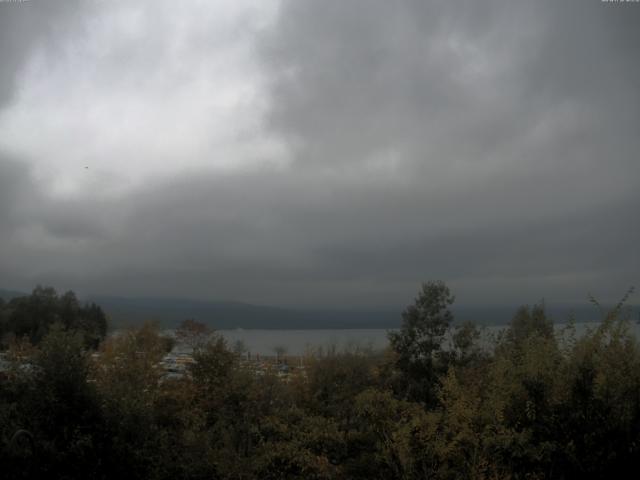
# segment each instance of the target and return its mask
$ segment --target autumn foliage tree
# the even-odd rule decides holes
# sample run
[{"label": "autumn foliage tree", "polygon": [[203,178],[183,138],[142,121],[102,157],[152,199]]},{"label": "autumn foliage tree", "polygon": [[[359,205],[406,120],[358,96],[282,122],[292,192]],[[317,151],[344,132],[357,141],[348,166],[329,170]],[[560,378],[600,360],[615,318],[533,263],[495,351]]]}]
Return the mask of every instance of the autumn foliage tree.
[{"label": "autumn foliage tree", "polygon": [[199,348],[205,345],[213,331],[205,324],[192,319],[184,319],[175,331],[176,339],[180,344],[186,345],[193,349]]}]

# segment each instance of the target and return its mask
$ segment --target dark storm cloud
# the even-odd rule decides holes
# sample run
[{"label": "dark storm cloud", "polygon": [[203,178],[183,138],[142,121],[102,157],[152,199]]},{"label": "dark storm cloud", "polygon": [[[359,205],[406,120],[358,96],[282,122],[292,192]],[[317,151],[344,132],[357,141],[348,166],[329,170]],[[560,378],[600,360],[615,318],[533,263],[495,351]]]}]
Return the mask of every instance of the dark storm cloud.
[{"label": "dark storm cloud", "polygon": [[[456,200],[454,191],[450,197],[430,198],[415,191],[398,194],[397,186],[382,184],[356,190],[350,183],[334,184],[328,192],[322,177],[265,172],[252,174],[186,176],[121,198],[84,205],[67,205],[67,215],[82,223],[84,211],[99,212],[106,228],[86,242],[84,233],[74,238],[59,232],[54,209],[45,207],[31,222],[42,225],[44,241],[23,252],[40,259],[40,278],[112,293],[182,295],[216,298],[237,298],[256,302],[295,304],[389,305],[409,300],[421,278],[446,278],[458,287],[467,302],[482,301],[485,294],[490,301],[534,301],[542,296],[557,300],[580,300],[588,290],[614,295],[632,280],[638,260],[634,248],[640,238],[632,220],[634,211],[626,199],[575,214],[567,211],[548,217],[536,217],[534,206],[519,213],[528,221],[518,221],[506,205],[491,205],[469,202],[452,217],[439,214],[446,205]],[[482,287],[489,282],[497,291],[485,291]],[[616,281],[611,285],[602,281],[609,277]],[[64,249],[50,239],[63,241]],[[52,260],[51,248],[58,252]]]},{"label": "dark storm cloud", "polygon": [[[572,285],[605,284],[621,289],[637,275],[639,226],[630,220],[640,197],[636,182],[639,177],[638,146],[640,62],[636,61],[640,36],[638,8],[617,8],[598,2],[403,2],[284,2],[277,27],[266,40],[265,61],[270,69],[274,99],[270,123],[295,147],[297,168],[366,172],[368,166],[378,167],[391,178],[402,178],[395,187],[410,192],[395,210],[387,197],[375,197],[352,221],[368,231],[369,238],[325,247],[336,268],[370,276],[394,271],[398,277],[445,277],[468,286],[490,277],[508,279],[568,277],[564,285],[553,285],[575,297]],[[376,236],[386,236],[390,228],[406,239],[375,242]],[[362,189],[368,180],[365,172],[358,186]],[[545,295],[541,285],[535,292]]]},{"label": "dark storm cloud", "polygon": [[[0,281],[22,288],[38,281],[87,292],[123,295],[163,295],[234,299],[272,304],[341,305],[399,305],[411,299],[420,281],[439,277],[451,283],[461,302],[509,303],[582,300],[590,290],[612,300],[638,279],[640,226],[635,219],[640,202],[638,148],[640,70],[637,62],[640,7],[596,2],[461,2],[311,1],[283,1],[274,24],[260,35],[258,50],[270,101],[264,132],[285,140],[292,163],[277,166],[263,165],[219,171],[201,168],[160,179],[152,176],[134,188],[113,192],[87,189],[63,198],[47,193],[46,182],[20,163],[0,160],[0,221],[5,223]],[[113,57],[113,77],[144,78],[144,71]],[[124,148],[117,152],[133,164],[140,158],[140,151]],[[201,40],[192,52],[207,54]],[[179,166],[181,157],[165,159]]]}]

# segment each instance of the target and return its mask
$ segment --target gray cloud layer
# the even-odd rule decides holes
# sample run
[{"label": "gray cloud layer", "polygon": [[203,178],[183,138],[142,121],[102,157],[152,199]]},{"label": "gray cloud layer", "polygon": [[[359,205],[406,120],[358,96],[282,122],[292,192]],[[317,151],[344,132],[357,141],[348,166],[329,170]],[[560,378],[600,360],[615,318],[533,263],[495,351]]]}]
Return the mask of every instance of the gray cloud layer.
[{"label": "gray cloud layer", "polygon": [[0,56],[2,63],[0,70],[0,105],[9,100],[13,91],[17,88],[15,76],[17,71],[35,46],[45,44],[58,34],[65,28],[66,23],[73,20],[75,12],[78,8],[79,0],[52,1],[38,0],[30,0],[16,5],[17,2],[0,2]]},{"label": "gray cloud layer", "polygon": [[[589,290],[608,300],[617,296],[638,279],[640,226],[635,217],[640,203],[638,148],[640,69],[638,58],[640,7],[596,2],[461,2],[311,1],[283,1],[273,24],[254,38],[269,106],[261,129],[285,142],[291,162],[280,166],[266,164],[224,171],[201,168],[181,171],[179,157],[172,178],[152,178],[118,194],[91,191],[68,197],[52,196],[43,180],[33,175],[34,160],[0,153],[0,285],[23,288],[40,281],[92,293],[166,295],[234,299],[284,305],[398,305],[409,301],[421,280],[439,278],[449,281],[463,303],[526,303],[545,297],[551,301],[580,301]],[[21,28],[0,29],[5,38],[41,38],[48,25],[78,17],[77,9],[38,10],[35,4]],[[14,76],[34,48],[29,42],[14,50],[3,45],[0,75],[0,101],[8,105],[17,94]],[[135,64],[113,60],[113,77],[140,73]],[[193,55],[207,55],[199,40]],[[136,162],[136,150],[125,151]]]}]

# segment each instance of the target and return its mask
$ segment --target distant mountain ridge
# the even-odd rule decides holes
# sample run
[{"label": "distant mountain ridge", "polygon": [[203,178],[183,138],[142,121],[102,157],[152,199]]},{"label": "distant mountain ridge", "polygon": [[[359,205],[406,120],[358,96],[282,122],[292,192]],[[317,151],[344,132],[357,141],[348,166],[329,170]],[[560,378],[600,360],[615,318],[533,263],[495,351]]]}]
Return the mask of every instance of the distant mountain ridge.
[{"label": "distant mountain ridge", "polygon": [[[170,328],[175,327],[180,321],[189,318],[202,322],[216,329],[367,329],[374,328],[391,329],[400,327],[403,307],[380,309],[353,309],[291,308],[257,305],[234,301],[217,301],[170,298],[136,297],[123,297],[96,295],[90,295],[79,300],[87,302],[94,302],[103,308],[108,317],[112,328],[139,325],[148,320],[158,321],[162,327]],[[472,321],[481,325],[503,325],[508,323],[515,313],[517,306],[455,306],[452,308],[456,322]],[[600,311],[586,302],[579,305],[547,305],[547,312],[557,324],[566,322],[572,313],[578,322],[596,321],[600,319]],[[23,292],[0,289],[0,298],[7,300],[28,294]],[[632,306],[632,316],[634,320],[638,318],[640,307]]]},{"label": "distant mountain ridge", "polygon": [[28,295],[27,293],[16,291],[10,290],[0,289],[0,296],[3,300],[8,301],[14,298]]},{"label": "distant mountain ridge", "polygon": [[94,302],[102,307],[116,326],[141,323],[146,320],[157,320],[164,326],[173,327],[183,319],[191,318],[209,325],[216,329],[232,329],[236,328],[257,329],[315,329],[322,328],[331,329],[354,328],[396,328],[400,323],[400,312],[388,310],[291,309],[278,307],[256,305],[233,301],[214,301],[175,299],[109,297],[104,296],[91,296],[87,300]]},{"label": "distant mountain ridge", "polygon": [[[91,296],[85,300],[94,302],[102,307],[109,316],[114,326],[138,324],[148,320],[155,320],[165,327],[173,327],[186,318],[191,318],[209,325],[216,329],[363,329],[376,328],[391,329],[400,327],[402,320],[401,314],[405,306],[381,309],[292,308],[257,305],[234,301],[218,301],[154,298],[132,298],[101,296]],[[471,321],[480,325],[506,325],[517,311],[518,305],[490,306],[454,306],[452,308],[456,323]],[[601,314],[594,306],[586,302],[578,305],[546,305],[547,314],[557,323],[565,323],[572,315],[577,322],[591,322],[600,320]],[[632,318],[636,319],[640,310],[639,306],[632,306]]]}]

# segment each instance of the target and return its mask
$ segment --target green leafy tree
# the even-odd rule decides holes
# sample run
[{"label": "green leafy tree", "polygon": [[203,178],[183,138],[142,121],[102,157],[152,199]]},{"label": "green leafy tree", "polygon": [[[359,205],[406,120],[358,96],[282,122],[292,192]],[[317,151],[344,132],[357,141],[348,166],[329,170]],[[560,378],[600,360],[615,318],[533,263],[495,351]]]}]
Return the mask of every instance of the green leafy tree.
[{"label": "green leafy tree", "polygon": [[567,398],[558,408],[558,417],[562,419],[561,430],[557,435],[566,446],[563,450],[563,467],[567,473],[567,478],[622,478],[632,471],[638,471],[640,464],[640,345],[631,328],[630,317],[625,315],[620,303],[605,315],[601,324],[578,339],[573,344],[567,359],[567,376],[563,379],[567,389]]},{"label": "green leafy tree", "polygon": [[100,307],[92,303],[88,305],[81,305],[72,291],[67,292],[60,297],[52,287],[37,286],[29,296],[17,297],[11,300],[4,308],[4,325],[3,329],[5,334],[9,333],[19,337],[25,336],[34,344],[39,343],[46,335],[54,323],[59,323],[68,330],[81,332],[85,346],[95,349],[107,333],[107,321],[106,316]]},{"label": "green leafy tree", "polygon": [[423,409],[416,403],[397,399],[388,391],[382,391],[372,388],[359,393],[354,399],[356,412],[358,439],[360,447],[345,465],[349,478],[395,479],[416,478],[430,478],[432,473],[429,467],[433,462],[432,449],[422,440],[426,435],[427,418]]},{"label": "green leafy tree", "polygon": [[27,336],[32,343],[38,343],[47,333],[49,329],[55,322],[60,320],[58,309],[58,300],[56,292],[53,288],[48,288],[37,286],[30,296],[22,297],[17,297],[11,300],[7,306],[8,317],[7,322],[7,330],[13,333],[18,337]]},{"label": "green leafy tree", "polygon": [[194,356],[195,363],[191,367],[194,383],[201,389],[202,393],[210,397],[220,393],[231,378],[238,368],[238,361],[237,357],[233,352],[229,350],[225,339],[220,335],[214,335],[208,342],[195,351]]},{"label": "green leafy tree", "polygon": [[24,429],[33,435],[34,453],[37,457],[29,468],[34,475],[61,478],[95,477],[97,473],[97,458],[100,449],[99,432],[102,423],[98,399],[93,385],[89,382],[89,362],[82,335],[76,332],[66,330],[60,323],[52,325],[49,332],[43,339],[31,363],[23,364],[28,369],[22,369],[32,388],[24,393],[21,403]]},{"label": "green leafy tree", "polygon": [[197,399],[196,404],[202,415],[208,449],[205,461],[210,465],[214,465],[216,475],[225,478],[247,478],[252,468],[254,448],[258,441],[256,429],[259,424],[262,410],[258,405],[257,397],[258,393],[254,378],[249,372],[242,369],[237,355],[229,349],[224,338],[219,335],[213,335],[206,344],[196,350],[194,356],[195,362],[191,367],[193,382]]},{"label": "green leafy tree", "polygon": [[389,332],[389,338],[391,346],[396,355],[395,363],[403,376],[403,384],[400,388],[404,391],[409,398],[431,405],[436,401],[436,388],[438,375],[446,371],[446,362],[442,353],[442,344],[453,320],[453,315],[449,308],[453,303],[455,298],[443,281],[431,281],[423,284],[419,293],[413,305],[408,306],[402,314],[403,322],[399,332]]},{"label": "green leafy tree", "polygon": [[150,478],[157,467],[164,452],[161,447],[163,436],[157,425],[155,407],[160,395],[160,381],[162,373],[157,364],[166,353],[167,342],[159,333],[157,324],[145,323],[142,327],[126,331],[110,338],[101,345],[99,357],[94,362],[91,375],[101,399],[102,413],[104,420],[104,433],[108,440],[102,455],[105,460],[105,467],[108,477],[131,476],[138,478]]},{"label": "green leafy tree", "polygon": [[303,395],[307,400],[306,404],[315,414],[347,420],[354,414],[353,398],[367,388],[375,384],[373,363],[372,358],[352,353],[345,353],[341,354],[332,354],[319,358],[310,360],[307,370],[307,376]]},{"label": "green leafy tree", "polygon": [[532,335],[537,335],[547,339],[554,339],[554,329],[552,320],[546,314],[544,303],[537,304],[532,307],[526,306],[521,306],[516,312],[510,323],[509,327],[506,334],[508,340],[514,344],[519,345],[527,338]]},{"label": "green leafy tree", "polygon": [[6,315],[6,308],[5,310],[6,303],[2,297],[0,297],[0,341],[2,341],[5,334],[6,328],[7,327],[6,322],[7,322]]}]

